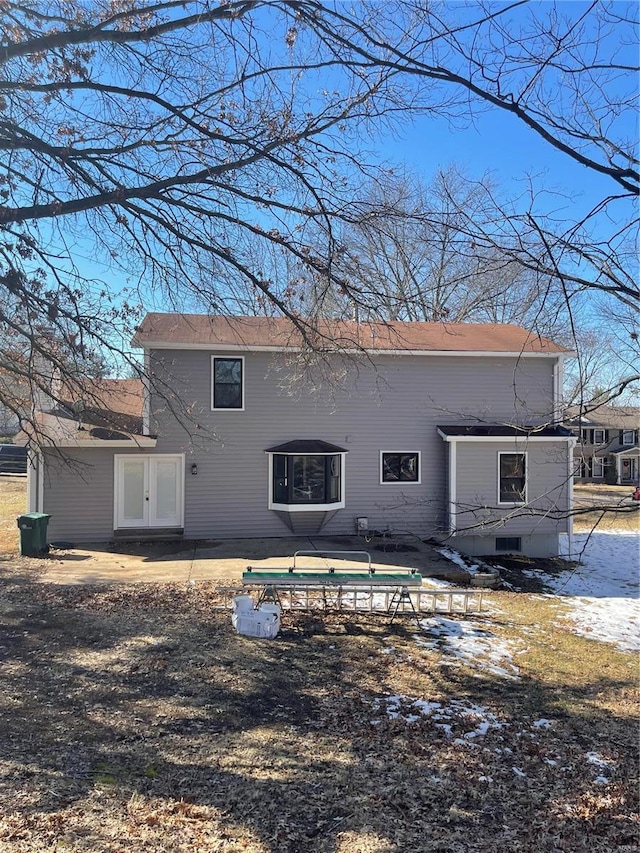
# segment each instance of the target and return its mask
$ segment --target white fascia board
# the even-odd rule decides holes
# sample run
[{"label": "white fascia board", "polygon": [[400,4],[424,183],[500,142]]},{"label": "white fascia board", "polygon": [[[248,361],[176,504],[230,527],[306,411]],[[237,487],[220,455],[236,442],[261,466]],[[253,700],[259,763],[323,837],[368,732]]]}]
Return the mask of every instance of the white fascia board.
[{"label": "white fascia board", "polygon": [[542,442],[568,442],[571,446],[577,442],[577,438],[572,436],[559,436],[555,437],[551,436],[513,436],[448,436],[438,429],[438,433],[446,442],[462,442],[507,443],[513,441],[517,443]]},{"label": "white fascia board", "polygon": [[[559,355],[570,355],[570,353],[546,353],[526,351],[482,351],[398,350],[391,350],[346,348],[338,350],[322,350],[323,354],[354,355],[365,353],[368,357],[385,356],[419,356],[460,357],[546,358],[557,359]],[[227,352],[277,352],[294,354],[303,351],[303,347],[286,347],[271,345],[249,345],[227,344],[218,342],[206,343],[181,343],[158,341],[150,341],[143,344],[135,344],[145,350],[197,350]]]}]

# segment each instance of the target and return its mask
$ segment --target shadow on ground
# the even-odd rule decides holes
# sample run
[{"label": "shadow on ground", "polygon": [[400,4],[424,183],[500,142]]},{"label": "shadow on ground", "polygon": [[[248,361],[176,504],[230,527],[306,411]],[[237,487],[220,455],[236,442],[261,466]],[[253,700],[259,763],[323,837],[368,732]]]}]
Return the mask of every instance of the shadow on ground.
[{"label": "shadow on ground", "polygon": [[[261,853],[417,853],[424,850],[623,851],[635,843],[631,818],[635,786],[627,783],[636,767],[634,714],[613,713],[592,698],[629,692],[632,677],[604,671],[596,682],[568,688],[529,678],[508,682],[446,665],[436,652],[415,644],[416,622],[404,620],[391,627],[386,617],[287,614],[282,634],[272,643],[234,636],[227,612],[218,612],[215,587],[142,584],[135,587],[76,588],[5,582],[0,613],[0,761],[0,843],[25,852],[67,846],[77,851],[199,849]],[[429,717],[409,719],[412,696],[453,707],[449,731]],[[604,753],[612,783],[599,798],[587,753]],[[482,705],[497,721],[474,738]],[[385,712],[386,696],[407,704],[395,717]],[[549,729],[535,725],[539,717],[552,719]]]}]

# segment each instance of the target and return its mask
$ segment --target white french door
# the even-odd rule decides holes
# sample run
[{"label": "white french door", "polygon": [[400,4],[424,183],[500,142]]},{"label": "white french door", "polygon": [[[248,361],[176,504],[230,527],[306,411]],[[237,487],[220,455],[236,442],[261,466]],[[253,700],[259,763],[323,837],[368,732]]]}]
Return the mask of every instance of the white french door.
[{"label": "white french door", "polygon": [[164,527],[183,527],[184,460],[182,455],[115,455],[115,528]]}]

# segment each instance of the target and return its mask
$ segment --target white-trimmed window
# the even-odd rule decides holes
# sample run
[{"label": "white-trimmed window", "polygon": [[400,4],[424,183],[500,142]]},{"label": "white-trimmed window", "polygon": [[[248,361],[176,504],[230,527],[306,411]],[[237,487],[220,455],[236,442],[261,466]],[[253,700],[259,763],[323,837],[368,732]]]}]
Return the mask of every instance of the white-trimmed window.
[{"label": "white-trimmed window", "polygon": [[380,451],[380,484],[394,483],[399,484],[406,484],[410,483],[421,484],[421,455],[419,451],[415,452]]},{"label": "white-trimmed window", "polygon": [[604,445],[606,440],[605,435],[605,430],[601,428],[597,428],[593,430],[593,445]]},{"label": "white-trimmed window", "polygon": [[345,507],[345,469],[346,451],[339,447],[319,440],[297,440],[269,449],[269,509],[292,512],[328,511]]},{"label": "white-trimmed window", "polygon": [[591,462],[591,474],[593,478],[600,478],[604,477],[604,472],[605,462],[604,458],[593,456]]},{"label": "white-trimmed window", "polygon": [[498,452],[498,504],[521,504],[526,503],[527,453]]},{"label": "white-trimmed window", "polygon": [[212,379],[211,406],[212,410],[229,410],[240,411],[244,410],[244,357],[218,356],[212,356]]},{"label": "white-trimmed window", "polygon": [[622,444],[625,446],[633,446],[635,443],[635,430],[623,430],[622,437]]}]

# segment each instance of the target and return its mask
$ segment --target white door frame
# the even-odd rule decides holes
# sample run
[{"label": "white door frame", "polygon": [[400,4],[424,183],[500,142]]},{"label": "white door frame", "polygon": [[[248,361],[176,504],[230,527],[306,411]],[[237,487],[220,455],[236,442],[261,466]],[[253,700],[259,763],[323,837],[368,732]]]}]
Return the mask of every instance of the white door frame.
[{"label": "white door frame", "polygon": [[114,454],[114,509],[113,522],[114,530],[127,528],[119,524],[120,514],[120,461],[142,461],[146,463],[145,476],[147,480],[146,485],[147,491],[152,487],[149,478],[150,461],[167,461],[171,460],[177,463],[178,476],[177,481],[178,517],[177,524],[153,524],[153,516],[152,507],[147,507],[147,522],[138,526],[152,528],[161,526],[184,527],[184,514],[185,458],[184,454]]}]

